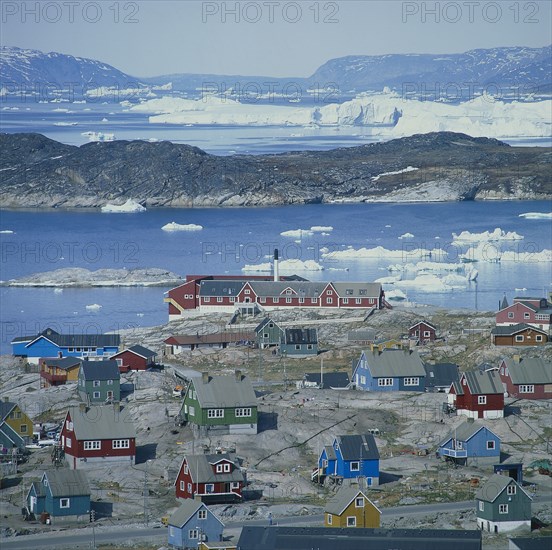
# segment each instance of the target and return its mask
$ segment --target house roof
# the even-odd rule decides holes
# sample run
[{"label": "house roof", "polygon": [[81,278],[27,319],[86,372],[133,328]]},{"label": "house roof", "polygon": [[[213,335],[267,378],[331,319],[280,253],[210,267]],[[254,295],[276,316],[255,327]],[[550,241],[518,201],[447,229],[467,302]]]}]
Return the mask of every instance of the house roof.
[{"label": "house roof", "polygon": [[195,515],[198,510],[203,508],[207,509],[204,503],[198,500],[192,499],[184,499],[182,503],[178,509],[171,515],[168,521],[169,525],[181,528]]},{"label": "house roof", "polygon": [[274,327],[280,328],[278,324],[272,319],[270,317],[266,317],[255,327],[254,331],[257,335],[268,323],[272,323],[276,326]]},{"label": "house roof", "polygon": [[[244,482],[244,477],[234,457],[226,452],[221,454],[193,455],[188,455],[183,459],[187,462],[191,477],[194,483],[229,482]],[[234,466],[231,472],[223,473],[214,473],[213,465],[223,460],[231,462]]]},{"label": "house roof", "polygon": [[509,307],[509,305],[505,294],[500,304],[500,310],[504,309],[508,307]]},{"label": "house roof", "polygon": [[523,323],[518,323],[518,324],[506,326],[496,326],[491,330],[491,334],[499,336],[511,336],[529,329],[540,333],[546,335],[546,331],[540,329],[531,325]]},{"label": "house roof", "polygon": [[433,329],[433,330],[437,330],[435,326],[431,323],[426,320],[421,320],[414,324],[415,325],[410,326],[408,330],[411,330],[416,327],[420,325],[420,324],[424,324],[429,327]]},{"label": "house roof", "polygon": [[317,344],[318,340],[317,329],[309,328],[305,329],[291,328],[286,328],[281,338],[281,343],[286,344]]},{"label": "house roof", "polygon": [[157,355],[157,353],[147,348],[140,345],[134,345],[121,351],[110,357],[115,357],[120,355],[126,352],[130,352],[143,358],[148,359]]},{"label": "house roof", "polygon": [[391,548],[403,550],[441,550],[445,548],[449,550],[481,550],[482,536],[481,531],[477,530],[412,529],[388,529],[309,527],[255,526],[243,526],[238,543],[239,550],[310,550],[314,547],[318,550],[364,550],[368,548],[372,550],[387,550]]},{"label": "house roof", "polygon": [[79,358],[73,357],[65,357],[61,358],[41,358],[39,362],[41,363],[45,362],[47,366],[61,369],[65,370],[79,365],[83,361]]},{"label": "house roof", "polygon": [[549,550],[552,545],[552,536],[541,536],[537,537],[532,537],[510,538],[510,548],[518,550]]},{"label": "house roof", "polygon": [[[381,291],[381,283],[372,283],[333,282],[332,284],[341,298],[354,297],[352,298],[363,297],[379,298]],[[360,292],[366,290],[365,294]]]},{"label": "house roof", "polygon": [[502,394],[504,391],[500,377],[496,370],[487,371],[479,370],[474,371],[467,371],[461,374],[460,381],[452,383],[458,396],[464,394],[463,386],[461,382],[462,378],[466,379],[467,385],[472,395],[477,395]]},{"label": "house roof", "polygon": [[528,357],[524,358],[520,358],[519,362],[511,358],[504,359],[504,363],[508,369],[509,374],[513,384],[552,384],[552,361],[548,361],[541,357],[537,358]]},{"label": "house roof", "polygon": [[164,340],[164,343],[172,345],[210,344],[227,343],[233,343],[248,340],[253,340],[255,335],[250,332],[228,332],[222,332],[207,334],[185,335],[174,335]]},{"label": "house roof", "polygon": [[45,496],[44,485],[39,481],[33,481],[30,486],[28,494],[34,487],[34,491],[37,497],[41,497]]},{"label": "house roof", "polygon": [[[258,296],[271,297],[277,297],[296,296],[300,298],[319,298],[329,283],[325,282],[295,281],[250,281],[250,285],[253,290]],[[287,296],[284,291],[289,288],[295,293]]]},{"label": "house roof", "polygon": [[20,341],[29,341],[26,347],[31,345],[38,339],[42,337],[46,338],[55,344],[60,347],[115,347],[120,345],[120,336],[116,334],[79,334],[65,335],[61,334],[49,328],[33,337],[24,337],[25,339]]},{"label": "house roof", "polygon": [[100,405],[82,409],[81,411],[81,407],[70,407],[68,411],[74,426],[74,431],[78,440],[126,439],[136,438],[136,430],[128,407],[125,407],[118,411],[111,405]]},{"label": "house roof", "polygon": [[443,439],[439,445],[442,446],[452,439],[456,439],[460,441],[466,442],[472,438],[476,434],[481,430],[485,428],[488,430],[500,440],[500,438],[486,426],[478,423],[465,421],[454,430],[453,430]]},{"label": "house roof", "polygon": [[257,400],[250,379],[242,375],[233,375],[229,376],[208,376],[208,382],[204,382],[202,378],[194,378],[189,387],[193,386],[196,391],[198,400],[201,407],[216,407],[257,406]]},{"label": "house roof", "polygon": [[65,497],[90,495],[90,488],[86,476],[83,471],[79,470],[57,469],[44,472],[42,479],[43,485],[45,477],[49,486],[53,497]]},{"label": "house roof", "polygon": [[370,371],[373,377],[399,377],[412,376],[425,377],[426,372],[423,364],[417,351],[397,349],[385,349],[382,351],[364,351],[363,353],[367,361],[367,367]]},{"label": "house roof", "polygon": [[216,296],[227,296],[236,297],[246,282],[246,278],[241,280],[201,280],[199,287],[199,295],[203,297]]},{"label": "house roof", "polygon": [[350,383],[349,374],[346,372],[324,372],[322,376],[320,372],[316,372],[314,373],[305,373],[304,378],[306,382],[314,383],[320,386],[321,380],[322,377],[322,389],[335,388],[346,388]]},{"label": "house roof", "polygon": [[120,372],[116,360],[103,360],[101,361],[83,361],[81,365],[81,369],[80,373],[85,380],[120,380]]},{"label": "house roof", "polygon": [[0,400],[0,422],[3,422],[17,405],[16,403],[2,400],[1,402]]},{"label": "house roof", "polygon": [[361,435],[345,435],[336,437],[343,459],[347,461],[354,460],[376,460],[380,458],[379,452],[373,434],[363,434]]},{"label": "house roof", "polygon": [[362,329],[364,330],[349,331],[347,337],[349,342],[362,341],[374,341],[378,333],[374,330],[370,329]]},{"label": "house roof", "polygon": [[482,500],[488,502],[494,502],[507,486],[512,483],[517,485],[518,488],[523,491],[530,500],[533,498],[525,491],[521,485],[517,484],[515,480],[506,475],[493,474],[481,488],[476,492],[475,499]]},{"label": "house roof", "polygon": [[430,388],[439,387],[444,387],[448,388],[455,381],[459,381],[459,368],[457,364],[451,363],[436,363],[438,364],[425,363],[424,366],[426,373],[426,387]]},{"label": "house roof", "polygon": [[336,515],[341,515],[343,512],[351,503],[355,499],[360,495],[370,502],[381,514],[381,512],[358,486],[350,485],[346,485],[341,487],[338,491],[327,503],[324,512]]},{"label": "house roof", "polygon": [[326,451],[326,455],[328,460],[336,460],[337,458],[334,448],[330,445],[326,446],[324,446],[324,450]]}]

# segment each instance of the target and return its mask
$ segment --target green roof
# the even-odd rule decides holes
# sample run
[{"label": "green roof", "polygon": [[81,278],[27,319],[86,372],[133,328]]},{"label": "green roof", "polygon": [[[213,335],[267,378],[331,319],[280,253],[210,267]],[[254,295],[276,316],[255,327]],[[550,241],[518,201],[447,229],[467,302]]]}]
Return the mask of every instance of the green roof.
[{"label": "green roof", "polygon": [[514,484],[525,493],[530,500],[533,500],[518,483],[512,478],[506,475],[494,474],[488,480],[476,493],[476,499],[493,503],[509,484]]}]

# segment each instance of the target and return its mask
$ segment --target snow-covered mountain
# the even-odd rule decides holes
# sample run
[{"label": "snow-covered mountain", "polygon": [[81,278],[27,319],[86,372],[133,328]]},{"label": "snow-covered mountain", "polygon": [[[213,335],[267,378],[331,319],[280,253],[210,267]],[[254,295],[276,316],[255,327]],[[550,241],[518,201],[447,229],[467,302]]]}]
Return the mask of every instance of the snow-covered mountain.
[{"label": "snow-covered mountain", "polygon": [[385,86],[417,96],[424,95],[430,100],[432,92],[441,90],[441,95],[451,96],[458,90],[486,91],[492,94],[505,93],[507,89],[520,89],[521,93],[552,92],[552,45],[540,48],[514,47],[502,47],[490,49],[478,49],[459,54],[438,55],[434,54],[404,54],[369,56],[364,55],[343,57],[330,60],[320,67],[308,80],[311,84],[336,82],[342,91],[356,93],[368,90],[380,90]]},{"label": "snow-covered mountain", "polygon": [[122,72],[108,64],[92,59],[82,58],[54,52],[46,53],[36,50],[5,46],[0,48],[0,80],[2,88],[7,91],[16,93],[38,91],[43,87],[60,90],[88,90],[101,87],[135,88],[140,85],[139,80]]}]

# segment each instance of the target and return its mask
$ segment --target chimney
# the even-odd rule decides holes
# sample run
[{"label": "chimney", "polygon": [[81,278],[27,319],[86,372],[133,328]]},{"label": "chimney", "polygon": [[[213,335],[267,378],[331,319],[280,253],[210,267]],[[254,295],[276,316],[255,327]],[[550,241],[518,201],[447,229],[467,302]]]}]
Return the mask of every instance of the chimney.
[{"label": "chimney", "polygon": [[274,249],[274,261],[273,266],[274,276],[274,280],[275,282],[279,281],[279,256],[278,249]]},{"label": "chimney", "polygon": [[237,382],[241,382],[242,378],[242,371],[240,370],[235,370],[235,378]]},{"label": "chimney", "polygon": [[521,356],[518,354],[514,354],[513,356],[513,360],[514,362],[519,364],[521,361]]},{"label": "chimney", "polygon": [[120,412],[121,408],[121,405],[119,401],[114,401],[113,404],[114,412],[116,413]]},{"label": "chimney", "polygon": [[63,358],[63,352],[61,351],[58,352],[58,357],[59,359]]},{"label": "chimney", "polygon": [[5,396],[4,395],[3,400],[4,402],[8,403],[9,401],[9,397]]},{"label": "chimney", "polygon": [[203,384],[207,384],[209,381],[209,373],[207,372],[202,372],[202,380]]},{"label": "chimney", "polygon": [[86,403],[80,403],[79,406],[79,410],[81,413],[85,413],[87,410],[87,408]]}]

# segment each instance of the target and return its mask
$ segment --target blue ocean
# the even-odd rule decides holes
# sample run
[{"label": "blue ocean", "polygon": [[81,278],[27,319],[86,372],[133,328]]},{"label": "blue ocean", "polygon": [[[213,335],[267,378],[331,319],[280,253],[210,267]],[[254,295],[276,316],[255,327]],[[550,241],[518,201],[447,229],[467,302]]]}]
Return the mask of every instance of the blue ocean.
[{"label": "blue ocean", "polygon": [[[526,219],[518,215],[528,212],[550,212],[550,204],[544,201],[389,204],[342,204],[220,209],[154,209],[134,214],[108,214],[92,210],[0,210],[0,279],[4,281],[36,273],[71,267],[98,268],[163,268],[179,274],[242,274],[244,266],[269,262],[274,248],[278,248],[282,259],[313,260],[324,270],[297,272],[309,280],[370,281],[392,275],[388,269],[391,264],[415,263],[421,259],[410,256],[414,248],[434,250],[433,261],[458,262],[466,247],[452,245],[452,234],[464,231],[479,233],[497,228],[523,236],[521,240],[503,242],[494,246],[517,252],[513,261],[504,262],[477,261],[471,264],[480,273],[476,281],[467,282],[464,287],[443,291],[410,287],[406,292],[408,300],[444,307],[494,311],[503,295],[546,295],[552,288],[552,265],[548,262],[531,262],[533,254],[552,249],[552,227],[549,219]],[[39,332],[48,326],[64,332],[116,331],[120,329],[161,324],[168,321],[167,305],[163,303],[164,288],[125,288],[65,289],[61,292],[48,288],[2,288],[0,294],[2,307],[0,352],[9,354],[12,337]],[[401,257],[335,259],[327,252],[379,247],[402,251]],[[201,225],[203,230],[167,232],[160,229],[169,222]],[[283,231],[300,230],[291,237],[282,236]],[[91,304],[102,305],[96,312],[85,308]],[[309,231],[314,226],[323,226],[325,230]],[[444,258],[440,253],[443,249],[448,253]]]}]

